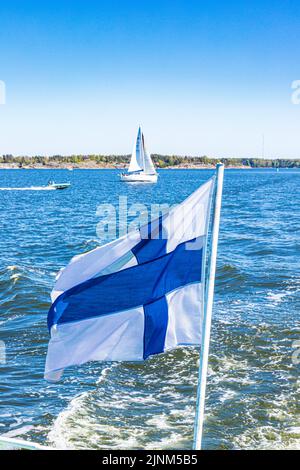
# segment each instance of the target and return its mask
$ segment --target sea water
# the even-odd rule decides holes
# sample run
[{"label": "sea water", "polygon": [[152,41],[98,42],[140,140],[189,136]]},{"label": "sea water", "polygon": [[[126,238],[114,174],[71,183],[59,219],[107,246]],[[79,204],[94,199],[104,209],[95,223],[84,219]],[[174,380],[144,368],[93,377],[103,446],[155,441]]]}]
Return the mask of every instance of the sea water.
[{"label": "sea water", "polygon": [[[157,185],[131,185],[120,182],[116,170],[1,170],[0,175],[0,434],[30,440],[60,448],[161,449],[191,449],[192,445],[197,377],[198,352],[192,348],[181,348],[152,358],[143,363],[91,363],[67,370],[60,384],[47,384],[42,377],[49,337],[46,321],[50,300],[49,295],[59,269],[67,264],[74,255],[85,252],[104,242],[99,235],[99,206],[103,204],[118,205],[120,196],[126,196],[129,204],[174,204],[180,202],[213,174],[212,170],[162,170]],[[209,367],[204,435],[204,447],[208,449],[250,449],[300,448],[300,369],[298,352],[300,337],[300,170],[225,170],[224,189]],[[62,191],[42,191],[50,178],[59,181],[71,180],[72,188]]]}]

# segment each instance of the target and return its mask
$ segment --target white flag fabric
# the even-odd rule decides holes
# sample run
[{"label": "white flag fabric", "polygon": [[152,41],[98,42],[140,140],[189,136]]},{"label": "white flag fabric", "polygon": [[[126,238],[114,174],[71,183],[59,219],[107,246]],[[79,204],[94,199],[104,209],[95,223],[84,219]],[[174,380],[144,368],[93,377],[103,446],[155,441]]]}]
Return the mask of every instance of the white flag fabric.
[{"label": "white flag fabric", "polygon": [[179,345],[199,345],[201,341],[201,329],[204,299],[205,255],[210,210],[214,184],[214,177],[205,183],[183,202],[147,225],[122,237],[85,254],[74,257],[66,268],[60,271],[51,295],[52,305],[48,314],[48,325],[51,336],[49,343],[44,377],[51,382],[59,380],[65,368],[74,365],[79,365],[89,361],[142,361],[153,355],[172,349]]}]

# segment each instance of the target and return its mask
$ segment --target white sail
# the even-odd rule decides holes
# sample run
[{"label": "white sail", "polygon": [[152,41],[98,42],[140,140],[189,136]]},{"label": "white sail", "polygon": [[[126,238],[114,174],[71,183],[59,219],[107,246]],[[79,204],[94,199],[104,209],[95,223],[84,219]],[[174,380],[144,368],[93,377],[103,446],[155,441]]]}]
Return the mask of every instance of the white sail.
[{"label": "white sail", "polygon": [[143,171],[148,175],[152,175],[156,174],[156,171],[154,165],[150,156],[145,148],[144,137],[140,127],[139,127],[135,146],[134,146],[128,171],[130,172]]},{"label": "white sail", "polygon": [[143,133],[142,136],[143,145],[144,155],[144,170],[147,175],[152,175],[156,174],[156,171],[152,160],[150,155],[148,153],[145,146]]},{"label": "white sail", "polygon": [[131,172],[141,171],[144,170],[144,160],[143,153],[142,136],[141,129],[139,126],[136,142],[133,150],[129,167],[128,171]]}]

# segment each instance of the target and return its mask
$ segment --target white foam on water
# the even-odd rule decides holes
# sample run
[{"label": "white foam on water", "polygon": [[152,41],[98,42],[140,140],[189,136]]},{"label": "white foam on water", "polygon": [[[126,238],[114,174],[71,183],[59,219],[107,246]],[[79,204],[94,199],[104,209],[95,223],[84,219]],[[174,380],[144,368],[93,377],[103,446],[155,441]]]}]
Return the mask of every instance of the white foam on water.
[{"label": "white foam on water", "polygon": [[[192,432],[192,424],[194,417],[194,406],[186,406],[190,401],[190,397],[178,392],[177,387],[182,384],[182,380],[174,381],[173,368],[165,364],[172,361],[165,356],[150,361],[144,366],[140,364],[135,372],[136,379],[132,379],[132,366],[124,364],[114,364],[104,369],[97,383],[97,387],[74,398],[66,409],[59,414],[48,435],[50,445],[58,448],[75,449],[83,448],[112,449],[170,448],[180,448],[184,440],[186,445],[191,441],[191,437],[183,438],[187,431]],[[164,363],[166,376],[161,372],[161,382],[157,376],[155,362]]]},{"label": "white foam on water", "polygon": [[271,291],[267,292],[267,296],[266,298],[272,302],[273,307],[277,307],[278,305],[279,304],[285,301],[287,297],[295,295],[299,293],[300,291],[300,279],[298,278],[293,278],[292,283],[286,284],[283,286],[287,288],[283,291],[278,292],[274,291]]},{"label": "white foam on water", "polygon": [[152,417],[146,421],[146,424],[162,429],[168,429],[172,428],[172,424],[170,423],[167,415],[163,414],[161,415]]},{"label": "white foam on water", "polygon": [[267,299],[272,301],[274,305],[274,306],[281,302],[288,294],[288,292],[281,292],[277,293],[273,292],[269,292],[267,295]]},{"label": "white foam on water", "polygon": [[295,289],[297,290],[289,290],[282,292],[268,292],[267,297],[267,299],[271,301],[273,306],[275,307],[286,299],[286,297],[293,295],[300,291],[299,289]]},{"label": "white foam on water", "polygon": [[42,191],[46,190],[49,191],[55,190],[55,188],[48,186],[50,187],[44,186],[33,186],[31,187],[0,187],[0,191]]},{"label": "white foam on water", "polygon": [[238,449],[281,450],[300,450],[300,432],[299,428],[296,428],[296,432],[290,430],[294,428],[281,429],[277,429],[271,426],[263,426],[255,428],[251,428],[233,439],[234,448]]},{"label": "white foam on water", "polygon": [[296,427],[292,427],[287,430],[287,432],[289,432],[291,434],[299,434],[300,437],[300,426]]},{"label": "white foam on water", "polygon": [[34,427],[33,425],[24,425],[24,426],[14,429],[11,430],[5,433],[1,434],[4,437],[14,438],[19,436],[23,436],[28,433],[35,428]]},{"label": "white foam on water", "polygon": [[[122,430],[120,430],[120,423],[115,423],[115,420],[111,420],[111,425],[107,419],[101,421],[97,416],[94,417],[89,407],[89,403],[93,397],[86,392],[72,400],[66,410],[60,413],[55,421],[52,429],[48,435],[48,440],[54,448],[63,449],[74,449],[95,448],[99,449],[112,448],[118,448],[127,449],[136,448],[140,439],[141,433],[141,429],[133,428],[128,429],[122,422]],[[115,403],[119,410],[119,404]]]},{"label": "white foam on water", "polygon": [[13,271],[18,269],[18,266],[16,265],[8,265],[6,269],[10,271]]},{"label": "white foam on water", "polygon": [[62,411],[58,416],[54,423],[52,430],[49,432],[48,437],[49,442],[55,447],[59,449],[74,449],[77,447],[71,442],[70,435],[70,431],[68,423],[70,417],[77,414],[77,411],[81,411],[82,403],[87,393],[87,391],[72,400],[68,406],[66,410]]},{"label": "white foam on water", "polygon": [[14,273],[16,274],[14,274],[10,276],[10,280],[13,281],[13,285],[15,285],[20,278],[21,277],[20,274]]},{"label": "white foam on water", "polygon": [[186,443],[184,438],[177,433],[173,432],[168,435],[168,436],[163,438],[160,440],[154,441],[145,445],[145,449],[150,450],[160,450],[171,449],[176,448],[176,449],[185,447]]},{"label": "white foam on water", "polygon": [[237,394],[238,393],[232,390],[226,390],[221,396],[219,399],[223,404],[226,401],[233,399]]},{"label": "white foam on water", "polygon": [[[85,429],[85,419],[81,417],[84,407],[85,399],[89,397],[89,392],[85,392],[71,400],[67,408],[60,413],[53,424],[52,428],[48,434],[47,438],[51,445],[59,449],[75,449],[77,448],[76,444],[77,440],[80,441],[80,432]],[[113,364],[111,366],[103,369],[97,382],[98,385],[105,381],[106,377],[111,369],[117,365]],[[76,426],[71,425],[75,416],[76,420]],[[79,430],[78,437],[76,430],[78,425]]]}]

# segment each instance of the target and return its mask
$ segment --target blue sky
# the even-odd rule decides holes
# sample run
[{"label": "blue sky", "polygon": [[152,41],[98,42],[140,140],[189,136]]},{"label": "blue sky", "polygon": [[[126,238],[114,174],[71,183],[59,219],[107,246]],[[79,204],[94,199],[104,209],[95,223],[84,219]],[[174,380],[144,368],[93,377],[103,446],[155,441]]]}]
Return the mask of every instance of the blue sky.
[{"label": "blue sky", "polygon": [[300,158],[299,126],[300,122],[300,107],[291,103],[291,83],[300,78],[300,2],[296,0],[209,1],[179,0],[90,0],[30,1],[2,0],[0,4],[0,79],[6,83],[6,105],[0,105],[0,154],[9,153],[25,155],[86,153],[130,153],[139,123],[143,128],[150,152],[220,156],[260,156],[262,152],[262,135],[265,134],[265,156]]}]

